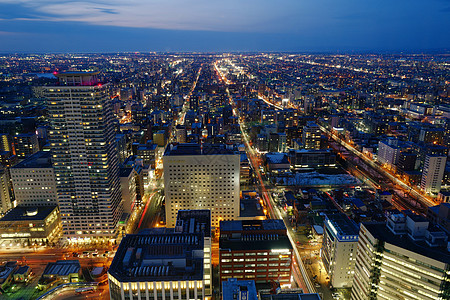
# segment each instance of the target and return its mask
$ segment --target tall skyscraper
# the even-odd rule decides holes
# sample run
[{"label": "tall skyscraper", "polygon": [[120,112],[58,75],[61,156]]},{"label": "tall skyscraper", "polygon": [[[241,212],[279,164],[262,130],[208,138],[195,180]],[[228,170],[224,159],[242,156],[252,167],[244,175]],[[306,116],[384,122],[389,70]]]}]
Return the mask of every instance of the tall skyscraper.
[{"label": "tall skyscraper", "polygon": [[174,227],[176,215],[179,210],[194,209],[209,209],[211,212],[212,227],[218,227],[221,220],[234,220],[239,214],[239,207],[240,155],[231,150],[226,149],[223,145],[203,145],[203,148],[198,144],[182,144],[174,145],[170,144],[167,148],[163,158],[166,211],[166,221],[167,227]]},{"label": "tall skyscraper", "polygon": [[113,126],[112,105],[107,93],[107,84],[100,83],[97,78],[98,72],[68,72],[57,74],[59,85],[45,88],[50,124],[51,124],[50,137],[53,164],[57,183],[58,200],[60,207],[64,233],[69,238],[114,238],[116,234],[116,226],[123,212],[119,179],[118,155],[115,146],[115,134]]}]

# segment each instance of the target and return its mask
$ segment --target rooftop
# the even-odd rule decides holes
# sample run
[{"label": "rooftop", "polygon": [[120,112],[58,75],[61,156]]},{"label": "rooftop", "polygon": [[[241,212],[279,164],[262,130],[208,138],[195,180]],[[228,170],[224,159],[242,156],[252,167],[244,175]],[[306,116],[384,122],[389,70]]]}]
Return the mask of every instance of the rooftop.
[{"label": "rooftop", "polygon": [[[175,156],[208,155],[231,155],[235,154],[235,151],[230,149],[226,148],[226,145],[218,144],[204,144],[202,145],[194,143],[184,143],[180,144],[169,144],[164,154],[166,156]],[[203,146],[203,150],[201,149]]]},{"label": "rooftop", "polygon": [[263,300],[319,300],[321,299],[319,295],[320,294],[304,294],[301,290],[295,289],[291,289],[293,290],[281,290],[281,292],[277,294],[272,294],[268,292],[262,291],[260,293],[260,299]]},{"label": "rooftop", "polygon": [[431,247],[427,245],[425,241],[421,241],[415,242],[413,241],[405,235],[401,236],[393,234],[386,226],[384,222],[382,223],[364,223],[365,228],[377,239],[396,246],[410,251],[429,258],[448,264],[450,264],[450,254],[447,249],[447,247]]},{"label": "rooftop", "polygon": [[335,233],[342,236],[348,236],[352,235],[355,236],[359,235],[359,229],[353,221],[348,218],[345,214],[341,213],[338,213],[334,214],[327,214],[326,217],[327,221],[329,221],[334,229],[338,232]]},{"label": "rooftop", "polygon": [[38,168],[51,168],[52,166],[51,157],[51,153],[47,151],[39,151],[27,158],[21,162],[13,166],[12,169],[31,168],[35,169]]},{"label": "rooftop", "polygon": [[252,300],[257,300],[257,294],[256,290],[255,281],[251,280],[239,280],[239,281],[234,278],[231,278],[226,281],[222,282],[222,300],[230,300],[243,299],[239,295],[242,293],[247,293],[247,297],[245,299]]},{"label": "rooftop", "polygon": [[79,272],[81,268],[80,263],[78,260],[58,260],[60,261],[52,262],[48,263],[43,273],[43,276],[53,275],[62,276],[67,276],[70,274],[77,273]]},{"label": "rooftop", "polygon": [[165,233],[163,234],[138,234],[126,235],[122,240],[109,270],[109,274],[121,281],[166,281],[189,280],[203,280],[203,235],[198,233],[189,234],[171,233]]},{"label": "rooftop", "polygon": [[249,234],[243,235],[239,238],[228,239],[226,238],[220,238],[219,243],[219,249],[229,249],[233,251],[260,250],[288,249],[292,249],[292,246],[290,242],[288,237],[284,235],[272,234],[260,234],[257,233],[253,234]]},{"label": "rooftop", "polygon": [[253,220],[231,221],[220,221],[220,229],[223,233],[223,231],[242,231],[273,230],[286,230],[283,220],[279,219],[271,219],[267,220]]},{"label": "rooftop", "polygon": [[50,213],[58,207],[55,205],[51,205],[51,206],[29,207],[22,206],[18,206],[9,211],[4,217],[0,219],[0,222],[23,221],[41,221],[45,220]]},{"label": "rooftop", "polygon": [[210,210],[179,210],[177,214],[177,220],[175,230],[175,232],[184,233],[200,233],[207,237],[211,237],[211,215]]}]

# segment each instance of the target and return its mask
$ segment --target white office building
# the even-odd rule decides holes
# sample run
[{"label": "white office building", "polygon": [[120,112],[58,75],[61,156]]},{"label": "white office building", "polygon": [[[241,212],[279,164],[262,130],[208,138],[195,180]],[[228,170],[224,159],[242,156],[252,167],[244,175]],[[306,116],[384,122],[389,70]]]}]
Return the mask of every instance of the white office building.
[{"label": "white office building", "polygon": [[13,167],[11,167],[10,172],[17,205],[24,206],[53,206],[58,204],[55,176],[52,165],[50,152],[39,151]]},{"label": "white office building", "polygon": [[379,299],[425,300],[438,299],[449,299],[450,283],[450,256],[447,245],[448,237],[444,231],[428,222],[424,217],[408,213],[395,212],[390,215],[386,223],[363,223],[360,228],[358,245],[356,257],[355,275],[353,281],[351,300]]},{"label": "white office building", "polygon": [[183,144],[174,145],[170,144],[167,148],[163,158],[166,211],[166,221],[167,227],[174,227],[177,213],[178,210],[193,209],[209,209],[211,212],[212,227],[218,227],[221,220],[233,220],[238,217],[240,208],[239,199],[240,163],[240,154],[234,151],[226,149],[224,145],[213,145]]},{"label": "white office building", "polygon": [[356,256],[356,250],[358,242],[358,235],[359,229],[353,221],[348,218],[345,214],[338,213],[336,214],[327,214],[324,224],[324,232],[323,243],[321,251],[321,255],[324,266],[330,278],[331,285],[336,288],[348,288],[352,286]]},{"label": "white office building", "polygon": [[421,181],[421,188],[425,193],[434,194],[438,194],[440,191],[446,165],[446,156],[434,155],[427,155],[425,159]]},{"label": "white office building", "polygon": [[69,238],[76,239],[104,238],[110,241],[116,236],[117,226],[123,211],[119,178],[119,170],[118,157],[115,141],[114,120],[111,101],[108,94],[108,84],[101,84],[97,78],[98,72],[68,72],[56,74],[59,80],[59,85],[45,87],[45,92],[51,129],[49,133],[51,146],[52,159],[57,185],[58,200],[60,208],[64,234]]}]

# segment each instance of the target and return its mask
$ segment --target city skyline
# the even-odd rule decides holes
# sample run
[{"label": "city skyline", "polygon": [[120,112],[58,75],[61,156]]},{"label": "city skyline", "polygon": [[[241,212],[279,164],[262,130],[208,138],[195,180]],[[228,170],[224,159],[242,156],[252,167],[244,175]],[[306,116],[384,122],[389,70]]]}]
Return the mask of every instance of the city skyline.
[{"label": "city skyline", "polygon": [[221,52],[234,51],[343,52],[362,51],[423,51],[450,48],[446,30],[450,25],[450,5],[448,1],[434,0],[425,5],[420,1],[409,1],[362,3],[348,0],[337,3],[329,0],[321,2],[285,0],[281,2],[259,1],[249,1],[242,3],[236,1],[218,2],[190,1],[147,2],[136,0],[125,5],[118,1],[111,1],[106,4],[100,1],[82,2],[67,1],[58,3],[46,0],[34,1],[20,1],[0,0],[0,52],[87,52],[162,51],[166,52],[189,51]]}]

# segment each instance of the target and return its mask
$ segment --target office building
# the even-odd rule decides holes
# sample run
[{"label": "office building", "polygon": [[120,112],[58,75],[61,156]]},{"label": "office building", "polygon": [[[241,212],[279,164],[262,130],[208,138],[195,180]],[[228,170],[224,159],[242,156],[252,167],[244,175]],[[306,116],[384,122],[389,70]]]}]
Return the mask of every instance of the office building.
[{"label": "office building", "polygon": [[176,138],[178,143],[186,143],[187,141],[187,131],[186,126],[182,125],[176,125]]},{"label": "office building", "polygon": [[123,209],[120,189],[118,155],[116,149],[112,104],[108,95],[108,84],[101,84],[97,78],[98,72],[69,72],[56,74],[59,80],[59,85],[45,87],[51,129],[49,133],[51,146],[52,160],[56,177],[58,198],[63,225],[64,233],[68,238],[78,239],[87,238],[104,238],[111,242],[116,235],[117,224],[122,215]]},{"label": "office building", "polygon": [[54,206],[38,206],[34,207],[18,206],[7,212],[5,216],[0,219],[0,239],[7,244],[27,246],[34,244],[44,244],[57,242],[61,236],[62,232],[62,227],[61,223],[60,212],[57,206],[53,205]]},{"label": "office building", "polygon": [[321,146],[321,131],[319,127],[315,122],[311,121],[307,121],[307,124],[303,127],[302,140],[302,145],[303,143],[305,149],[314,149],[319,150]]},{"label": "office building", "polygon": [[108,272],[110,291],[110,299],[114,300],[153,299],[199,299],[204,299],[211,295],[211,262],[210,215],[209,211],[181,211],[175,228],[168,229],[160,228],[138,234],[128,235],[123,238]]},{"label": "office building", "polygon": [[0,150],[3,151],[11,151],[13,150],[12,145],[11,138],[9,134],[4,133],[0,133]]},{"label": "office building", "polygon": [[446,156],[436,155],[427,155],[425,159],[422,175],[421,184],[421,188],[425,193],[432,194],[438,194],[440,191],[446,165]]},{"label": "office building", "polygon": [[120,182],[124,212],[129,214],[133,211],[136,206],[137,202],[136,181],[136,173],[133,167],[128,167],[124,168],[120,167]]},{"label": "office building", "polygon": [[23,159],[39,151],[39,144],[38,139],[36,134],[32,133],[27,133],[23,134],[19,134],[13,137],[15,152],[19,159]]},{"label": "office building", "polygon": [[15,199],[18,205],[27,206],[36,206],[57,205],[58,203],[55,175],[52,165],[50,152],[39,151],[21,162],[10,169],[11,179],[15,195]]},{"label": "office building", "polygon": [[324,223],[324,234],[321,255],[325,269],[330,278],[330,284],[336,288],[346,288],[351,287],[354,273],[356,254],[356,250],[358,242],[358,234],[359,230],[355,223],[342,213],[338,213],[336,214],[327,214]]},{"label": "office building", "polygon": [[10,183],[8,171],[2,167],[0,167],[0,215],[3,215],[10,210],[13,206],[10,190]]},{"label": "office building", "polygon": [[424,217],[407,213],[403,214],[397,211],[390,214],[386,223],[363,223],[360,228],[351,300],[380,299],[401,299],[408,300],[449,299],[450,291],[449,275],[450,263],[450,255],[448,251],[448,237],[446,233],[437,227],[429,223]]},{"label": "office building", "polygon": [[254,280],[257,286],[268,286],[272,280],[280,283],[281,287],[290,287],[290,281],[292,265],[292,246],[286,234],[286,228],[282,220],[274,220],[269,220],[221,221],[220,226],[219,253],[220,265],[220,281],[222,282],[231,278],[235,278],[241,280]]},{"label": "office building", "polygon": [[336,156],[330,149],[318,150],[311,150],[302,149],[296,150],[290,149],[288,157],[290,164],[290,168],[294,170],[299,170],[305,168],[335,167],[336,163]]},{"label": "office building", "polygon": [[225,148],[225,145],[172,144],[167,147],[163,157],[164,178],[166,209],[166,223],[169,228],[175,226],[175,219],[177,211],[181,209],[207,209],[211,210],[212,227],[218,227],[221,220],[234,220],[239,214],[239,192],[240,170],[240,157],[239,153]]},{"label": "office building", "polygon": [[398,140],[396,139],[389,139],[381,141],[380,141],[378,145],[378,150],[377,159],[381,164],[385,164],[386,166],[391,167],[398,163],[401,149],[398,145]]}]

